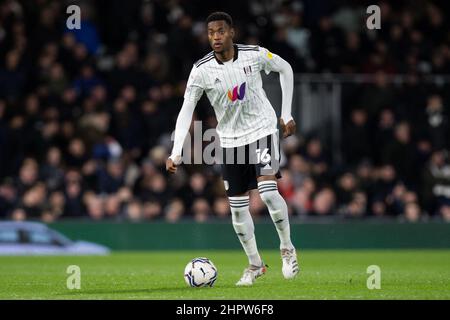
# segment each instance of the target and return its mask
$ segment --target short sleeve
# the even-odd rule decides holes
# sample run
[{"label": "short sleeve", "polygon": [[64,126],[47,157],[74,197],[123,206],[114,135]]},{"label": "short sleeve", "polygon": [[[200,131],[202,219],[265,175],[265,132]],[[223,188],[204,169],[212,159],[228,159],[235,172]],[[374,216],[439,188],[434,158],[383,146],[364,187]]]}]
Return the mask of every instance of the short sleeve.
[{"label": "short sleeve", "polygon": [[204,89],[204,84],[203,77],[199,68],[198,68],[194,65],[189,76],[184,96],[185,99],[191,102],[197,103],[198,101],[201,97],[203,93]]},{"label": "short sleeve", "polygon": [[261,70],[264,70],[266,74],[268,74],[272,71],[279,72],[281,68],[280,67],[280,60],[281,58],[277,55],[271,52],[267,49],[263,47],[259,47],[259,61],[261,66]]}]

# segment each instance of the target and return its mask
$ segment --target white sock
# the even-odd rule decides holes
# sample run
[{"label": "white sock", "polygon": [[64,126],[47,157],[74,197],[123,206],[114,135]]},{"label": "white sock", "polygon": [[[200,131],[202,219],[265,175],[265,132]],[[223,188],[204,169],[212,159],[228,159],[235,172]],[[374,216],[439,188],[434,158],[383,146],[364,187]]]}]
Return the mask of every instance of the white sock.
[{"label": "white sock", "polygon": [[251,265],[260,266],[262,265],[262,261],[258,251],[255,237],[254,232],[254,224],[249,209],[249,196],[241,196],[237,197],[229,197],[230,206],[232,215],[232,221],[234,229],[239,239],[248,258]]},{"label": "white sock", "polygon": [[273,180],[263,181],[258,183],[258,188],[261,198],[266,205],[277,230],[280,240],[280,249],[293,249],[294,247],[291,241],[290,234],[290,228],[287,204],[281,195],[279,194],[277,186],[277,182]]}]

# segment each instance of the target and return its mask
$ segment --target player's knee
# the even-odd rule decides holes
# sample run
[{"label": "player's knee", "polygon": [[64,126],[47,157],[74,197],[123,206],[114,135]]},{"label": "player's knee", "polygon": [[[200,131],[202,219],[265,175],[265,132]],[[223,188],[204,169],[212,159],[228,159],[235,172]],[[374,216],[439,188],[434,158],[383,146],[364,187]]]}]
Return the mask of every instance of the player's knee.
[{"label": "player's knee", "polygon": [[231,214],[233,223],[235,221],[239,222],[245,219],[247,215],[249,215],[250,214],[248,208],[248,207],[244,208],[231,208]]},{"label": "player's knee", "polygon": [[239,197],[229,197],[230,208],[232,216],[232,220],[235,221],[239,222],[245,219],[246,215],[249,215],[249,196],[241,196]]},{"label": "player's knee", "polygon": [[243,241],[247,241],[251,239],[254,235],[254,227],[253,223],[252,218],[249,211],[249,196],[241,196],[237,197],[229,197],[230,206],[232,217],[232,221],[233,227],[239,239]]},{"label": "player's knee", "polygon": [[272,180],[268,181],[263,181],[258,183],[258,188],[260,196],[263,202],[268,206],[270,210],[273,205],[279,198],[280,197],[276,181]]},{"label": "player's knee", "polygon": [[231,212],[232,220],[233,224],[237,224],[244,223],[252,219],[248,206],[244,206],[246,207],[231,207]]},{"label": "player's knee", "polygon": [[274,190],[276,191],[272,191],[260,192],[260,196],[263,202],[267,205],[271,204],[274,200],[274,192],[278,193],[278,190]]}]

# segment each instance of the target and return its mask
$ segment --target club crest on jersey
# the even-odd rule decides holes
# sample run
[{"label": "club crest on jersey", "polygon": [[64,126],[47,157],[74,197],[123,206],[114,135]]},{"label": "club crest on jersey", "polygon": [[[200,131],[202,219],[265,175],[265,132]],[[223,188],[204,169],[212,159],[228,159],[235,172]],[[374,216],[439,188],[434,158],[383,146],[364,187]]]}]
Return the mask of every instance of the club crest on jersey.
[{"label": "club crest on jersey", "polygon": [[228,94],[228,99],[233,102],[237,100],[238,99],[242,101],[245,95],[246,85],[246,81],[239,86],[235,86],[232,91],[228,90],[227,96]]},{"label": "club crest on jersey", "polygon": [[243,68],[244,72],[246,75],[250,75],[252,71],[251,66],[247,66]]}]

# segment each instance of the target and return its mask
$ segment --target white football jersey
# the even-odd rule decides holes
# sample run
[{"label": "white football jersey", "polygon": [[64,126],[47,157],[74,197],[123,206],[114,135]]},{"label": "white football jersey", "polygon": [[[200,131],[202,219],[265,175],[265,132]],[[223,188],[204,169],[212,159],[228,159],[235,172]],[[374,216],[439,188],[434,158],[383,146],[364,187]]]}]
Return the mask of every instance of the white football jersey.
[{"label": "white football jersey", "polygon": [[204,91],[214,109],[218,124],[216,129],[220,139],[221,146],[225,148],[242,146],[253,142],[277,131],[277,116],[262,87],[262,80],[260,72],[264,70],[268,74],[272,71],[279,71],[278,65],[281,58],[262,47],[258,46],[235,44],[235,54],[233,59],[223,63],[216,58],[213,51],[195,63],[191,71],[184,97],[190,101],[197,103]]}]

